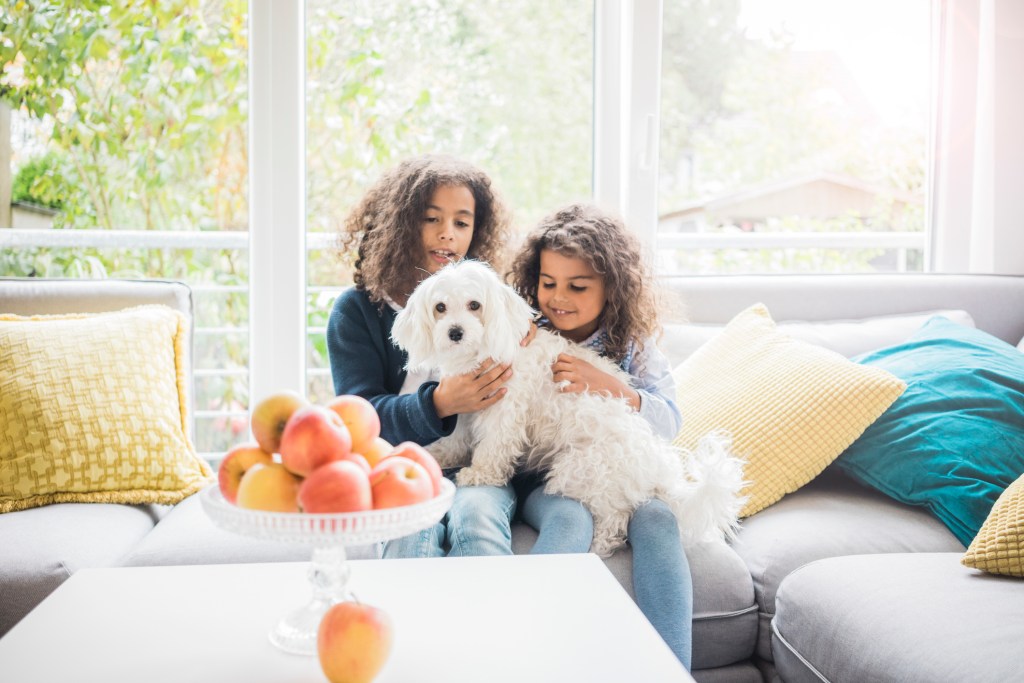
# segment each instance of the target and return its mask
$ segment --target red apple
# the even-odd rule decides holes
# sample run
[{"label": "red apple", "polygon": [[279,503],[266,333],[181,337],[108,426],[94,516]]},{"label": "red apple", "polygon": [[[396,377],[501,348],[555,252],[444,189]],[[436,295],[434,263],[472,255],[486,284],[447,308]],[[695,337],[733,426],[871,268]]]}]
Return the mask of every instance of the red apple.
[{"label": "red apple", "polygon": [[403,457],[419,464],[427,471],[432,484],[433,496],[439,495],[441,491],[441,481],[443,477],[442,471],[436,459],[424,448],[415,442],[408,441],[398,444],[386,457]]},{"label": "red apple", "polygon": [[433,498],[433,485],[429,475],[422,465],[404,457],[388,456],[371,471],[370,480],[374,509],[398,507],[419,503]]},{"label": "red apple", "polygon": [[236,503],[238,489],[241,480],[246,471],[256,464],[267,464],[273,462],[272,455],[263,450],[255,443],[244,443],[231,448],[225,455],[218,468],[218,484],[223,497],[232,504]]},{"label": "red apple", "polygon": [[317,468],[303,481],[298,490],[298,502],[304,512],[311,513],[351,512],[372,509],[371,490],[367,473],[352,461],[339,460]]},{"label": "red apple", "polygon": [[331,683],[370,683],[378,674],[388,659],[393,641],[393,627],[389,615],[381,609],[355,602],[342,602],[333,606],[326,612],[319,625],[317,639],[317,651],[322,670]]},{"label": "red apple", "polygon": [[381,426],[379,416],[371,403],[366,399],[357,395],[341,395],[335,397],[326,403],[326,407],[338,414],[342,419],[349,431],[352,439],[352,450],[362,453],[364,448],[369,446],[380,434]]},{"label": "red apple", "polygon": [[283,465],[290,471],[301,476],[307,476],[319,466],[344,458],[351,452],[351,438],[342,420],[336,413],[320,406],[311,405],[298,409],[289,419],[281,437],[280,450]]},{"label": "red apple", "polygon": [[367,459],[362,455],[353,451],[343,458],[341,460],[351,462],[357,465],[368,476],[372,469]]},{"label": "red apple", "polygon": [[287,422],[294,412],[309,403],[295,392],[287,391],[274,394],[265,398],[255,405],[251,413],[250,422],[253,435],[257,442],[263,450],[269,453],[275,453],[279,451],[281,437]]},{"label": "red apple", "polygon": [[242,477],[237,494],[237,505],[242,508],[280,512],[299,512],[297,497],[300,480],[280,464],[272,462],[268,464],[255,464]]},{"label": "red apple", "polygon": [[364,445],[362,450],[356,451],[364,456],[372,468],[391,453],[393,446],[387,441],[381,437],[377,437],[368,445]]}]

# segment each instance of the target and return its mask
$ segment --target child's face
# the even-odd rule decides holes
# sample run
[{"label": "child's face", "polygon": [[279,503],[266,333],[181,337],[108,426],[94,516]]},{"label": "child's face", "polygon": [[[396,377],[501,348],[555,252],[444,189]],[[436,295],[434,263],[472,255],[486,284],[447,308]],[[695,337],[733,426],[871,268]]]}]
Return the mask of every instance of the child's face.
[{"label": "child's face", "polygon": [[576,342],[584,341],[598,328],[600,315],[606,302],[604,280],[586,261],[545,249],[540,252],[540,272],[537,297],[540,311],[562,335]]},{"label": "child's face", "polygon": [[465,256],[471,244],[474,232],[474,221],[475,201],[472,193],[466,186],[440,186],[434,191],[421,222],[423,251],[422,267],[429,274],[435,273],[450,262],[459,260]]}]

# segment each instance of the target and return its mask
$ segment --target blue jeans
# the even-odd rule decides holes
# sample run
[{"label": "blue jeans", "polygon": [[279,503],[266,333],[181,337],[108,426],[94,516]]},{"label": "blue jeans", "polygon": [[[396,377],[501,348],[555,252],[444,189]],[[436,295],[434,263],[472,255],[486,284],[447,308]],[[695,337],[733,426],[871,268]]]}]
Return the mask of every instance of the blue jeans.
[{"label": "blue jeans", "polygon": [[[383,558],[500,555],[512,555],[511,526],[517,507],[517,487],[510,483],[500,487],[485,486],[457,488],[451,509],[440,522],[412,535],[390,541],[384,547]],[[530,553],[562,553],[585,552],[590,548],[593,532],[593,520],[588,510],[578,501],[544,493],[541,485],[532,480],[526,480],[526,486],[531,486],[523,504],[522,519],[539,531],[539,536]]]},{"label": "blue jeans", "polygon": [[680,532],[674,515],[666,503],[656,499],[645,502],[635,512],[628,525],[628,536],[633,553],[633,584],[638,606],[688,671],[691,667],[693,592],[690,568],[680,540]]}]

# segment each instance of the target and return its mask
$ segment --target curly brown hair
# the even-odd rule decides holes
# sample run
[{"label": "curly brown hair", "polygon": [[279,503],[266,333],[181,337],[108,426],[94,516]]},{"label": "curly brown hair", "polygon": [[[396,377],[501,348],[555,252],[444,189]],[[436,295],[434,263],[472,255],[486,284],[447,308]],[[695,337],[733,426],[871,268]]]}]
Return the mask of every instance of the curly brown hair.
[{"label": "curly brown hair", "polygon": [[501,267],[509,231],[508,213],[486,173],[467,162],[445,155],[424,155],[405,160],[383,174],[349,213],[340,230],[339,243],[342,259],[353,266],[355,286],[368,292],[372,301],[381,304],[386,296],[403,301],[424,276],[421,268],[422,250],[421,226],[429,201],[438,187],[463,186],[470,190],[475,200],[473,237],[466,257],[488,262],[497,269]]},{"label": "curly brown hair", "polygon": [[625,358],[631,341],[641,349],[644,341],[659,330],[657,296],[639,241],[618,218],[592,205],[571,204],[542,219],[527,237],[514,259],[506,280],[515,287],[531,306],[538,308],[538,289],[541,252],[546,249],[568,257],[581,259],[603,277],[607,301],[601,313],[601,323],[609,339],[604,354],[619,363]]}]

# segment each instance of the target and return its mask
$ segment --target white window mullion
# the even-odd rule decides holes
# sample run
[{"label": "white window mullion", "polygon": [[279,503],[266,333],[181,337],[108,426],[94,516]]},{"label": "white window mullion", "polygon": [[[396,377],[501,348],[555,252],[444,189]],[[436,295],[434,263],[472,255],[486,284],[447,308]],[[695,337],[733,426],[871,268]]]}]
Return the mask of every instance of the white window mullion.
[{"label": "white window mullion", "polygon": [[595,6],[595,78],[594,195],[596,203],[616,210],[648,246],[653,247],[658,222],[657,194],[662,5],[661,0],[597,0]]},{"label": "white window mullion", "polygon": [[305,269],[304,190],[305,180],[304,155],[304,2],[276,2],[272,0],[250,0],[249,150],[250,160],[249,382],[250,406],[272,393],[290,389],[305,396]]},{"label": "white window mullion", "polygon": [[661,57],[662,33],[662,0],[633,0],[632,15],[629,27],[629,45],[625,54],[629,55],[629,71],[627,95],[630,112],[628,119],[628,147],[624,219],[653,252],[658,223],[658,193]]},{"label": "white window mullion", "polygon": [[629,114],[624,89],[624,70],[626,61],[623,56],[623,25],[626,17],[625,6],[621,0],[596,0],[594,11],[594,111],[593,190],[595,202],[624,215],[624,124]]}]

